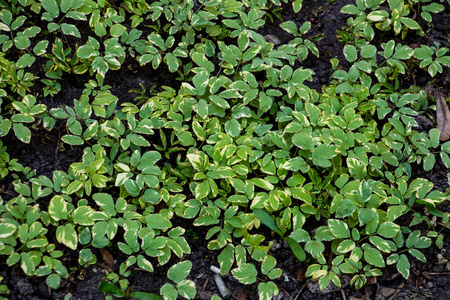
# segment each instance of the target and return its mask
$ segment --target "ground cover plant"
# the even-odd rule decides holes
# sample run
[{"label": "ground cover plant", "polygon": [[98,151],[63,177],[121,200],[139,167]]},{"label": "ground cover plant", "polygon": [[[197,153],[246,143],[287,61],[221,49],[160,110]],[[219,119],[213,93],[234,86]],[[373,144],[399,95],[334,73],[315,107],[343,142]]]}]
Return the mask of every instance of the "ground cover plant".
[{"label": "ground cover plant", "polygon": [[[448,95],[450,57],[448,37],[429,39],[439,15],[450,15],[450,1],[410,0],[366,0],[344,1],[334,13],[346,22],[331,33],[336,42],[331,52],[321,51],[321,45],[332,37],[319,32],[336,1],[327,1],[308,10],[314,1],[254,0],[93,1],[89,0],[0,0],[0,177],[2,182],[0,203],[0,276],[0,299],[18,297],[9,291],[14,284],[8,278],[17,273],[46,283],[48,297],[71,299],[70,284],[84,278],[95,265],[104,268],[94,288],[109,298],[160,299],[205,298],[204,289],[196,284],[194,242],[202,241],[218,275],[254,288],[250,296],[265,299],[289,295],[282,283],[290,280],[278,250],[287,251],[303,272],[301,282],[315,282],[321,291],[350,284],[359,293],[378,277],[397,271],[405,280],[411,278],[418,263],[440,265],[448,270],[449,191],[450,145]],[[64,155],[73,155],[68,165],[55,167],[43,174],[16,158],[18,152],[11,149],[17,145],[47,144],[51,155],[36,159],[40,165]],[[112,78],[117,73],[153,79],[133,82],[130,96],[117,95],[115,87],[127,77]],[[134,288],[133,277],[144,272],[164,279],[160,286]],[[316,83],[314,65],[319,60],[328,68],[320,85]],[[67,90],[76,83],[81,87],[77,97],[65,98]],[[228,291],[220,288],[210,299],[226,298]]]}]

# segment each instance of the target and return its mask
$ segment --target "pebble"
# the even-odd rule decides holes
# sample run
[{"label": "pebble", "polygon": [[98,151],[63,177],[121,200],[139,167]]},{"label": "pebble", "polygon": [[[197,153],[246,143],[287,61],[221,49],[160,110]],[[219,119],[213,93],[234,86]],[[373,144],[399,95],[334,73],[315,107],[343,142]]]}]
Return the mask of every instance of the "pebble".
[{"label": "pebble", "polygon": [[429,288],[433,288],[434,285],[433,282],[427,282],[427,287]]},{"label": "pebble", "polygon": [[275,35],[271,34],[268,34],[263,37],[265,38],[267,42],[272,43],[276,46],[280,44],[281,44],[281,42],[279,38]]},{"label": "pebble", "polygon": [[273,300],[279,300],[283,299],[284,295],[284,293],[280,292],[279,293],[277,296],[273,297]]}]

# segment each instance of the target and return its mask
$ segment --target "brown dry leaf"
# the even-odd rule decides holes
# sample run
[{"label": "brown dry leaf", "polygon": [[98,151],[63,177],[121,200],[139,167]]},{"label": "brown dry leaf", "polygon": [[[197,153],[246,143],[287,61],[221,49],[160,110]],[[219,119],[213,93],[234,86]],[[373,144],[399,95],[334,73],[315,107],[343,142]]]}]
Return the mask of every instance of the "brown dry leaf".
[{"label": "brown dry leaf", "polygon": [[110,252],[102,248],[100,250],[102,258],[111,268],[114,266],[114,259]]},{"label": "brown dry leaf", "polygon": [[247,297],[245,292],[239,291],[236,297],[237,300],[247,300]]},{"label": "brown dry leaf", "polygon": [[442,141],[446,141],[450,139],[450,111],[446,102],[443,94],[439,92],[436,92],[436,121],[437,125],[436,127],[440,132],[440,140]]},{"label": "brown dry leaf", "polygon": [[390,296],[394,294],[397,290],[394,288],[384,287],[380,287],[376,298],[381,300],[382,299],[386,299]]},{"label": "brown dry leaf", "polygon": [[296,280],[299,281],[303,281],[305,278],[306,270],[303,268],[299,268],[296,275]]},{"label": "brown dry leaf", "polygon": [[367,280],[367,283],[365,284],[369,285],[376,284],[377,282],[377,277],[375,276],[371,276],[373,277],[369,277]]}]

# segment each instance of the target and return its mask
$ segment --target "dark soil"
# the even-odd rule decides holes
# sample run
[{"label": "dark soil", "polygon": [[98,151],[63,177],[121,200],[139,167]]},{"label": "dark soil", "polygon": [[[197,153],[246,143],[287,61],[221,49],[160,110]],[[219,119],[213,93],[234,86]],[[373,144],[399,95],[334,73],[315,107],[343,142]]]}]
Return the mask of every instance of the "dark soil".
[{"label": "dark soil", "polygon": [[[316,294],[312,289],[314,285],[308,285],[304,275],[306,270],[306,265],[296,259],[287,245],[281,243],[279,248],[270,253],[276,257],[283,274],[276,282],[284,299],[395,299],[399,300],[416,299],[449,299],[450,273],[444,265],[439,265],[437,261],[439,251],[437,247],[426,250],[427,264],[413,263],[410,279],[406,281],[393,269],[388,268],[384,275],[378,278],[359,291],[348,286],[326,294]],[[326,35],[317,44],[320,51],[320,57],[310,56],[303,63],[303,67],[315,70],[314,82],[308,83],[311,88],[321,91],[322,86],[329,83],[332,72],[330,58],[338,58],[341,62],[345,62],[342,52],[342,45],[336,40],[336,31],[346,24],[347,15],[338,13],[344,5],[354,2],[350,0],[341,0],[329,5],[327,0],[304,1],[304,8],[296,15],[288,5],[283,12],[283,21],[274,18],[274,23],[268,23],[259,31],[263,35],[274,35],[283,43],[293,38],[278,26],[281,22],[291,20],[300,24],[310,19],[314,26],[307,36]],[[102,260],[101,252],[96,252],[97,264],[73,272],[68,280],[63,279],[60,290],[55,291],[48,289],[43,278],[27,278],[19,267],[0,270],[0,275],[5,277],[2,283],[7,285],[11,292],[10,300],[21,299],[33,300],[46,299],[62,299],[67,295],[72,295],[72,299],[88,300],[103,299],[104,295],[98,292],[98,286],[110,269],[118,274],[120,263],[127,259],[118,249],[108,249],[116,260],[112,267]],[[50,132],[35,129],[30,145],[22,144],[12,133],[2,139],[11,156],[40,175],[51,177],[54,170],[67,171],[71,163],[80,161],[83,151],[81,147],[70,147],[65,144],[65,149],[59,148],[60,137],[66,133],[64,126],[57,126]],[[216,264],[217,253],[206,249],[205,232],[193,227],[194,234],[187,237],[193,253],[185,257],[194,263],[189,278],[195,282],[197,289],[197,299],[210,299],[213,294],[219,294],[210,266]],[[117,71],[109,71],[105,84],[111,85],[111,92],[120,99],[120,103],[132,101],[137,94],[129,93],[131,89],[139,88],[139,82],[148,88],[152,85],[178,87],[180,84],[171,73],[147,68],[139,73],[124,69]],[[427,29],[427,37],[410,37],[408,43],[414,43],[432,45],[436,40],[444,47],[449,47],[450,17],[450,9],[447,4],[446,10],[438,15],[434,15],[434,27],[429,27],[421,21],[421,26]],[[160,287],[167,282],[166,274],[169,264],[161,267],[156,267],[153,273],[133,271],[129,278],[132,291],[158,292]],[[77,78],[73,75],[66,75],[61,83],[63,90],[53,98],[48,97],[42,100],[49,108],[72,104],[73,99],[79,99],[85,84],[82,76]],[[432,181],[437,189],[444,191],[449,187],[447,177],[449,170],[439,161],[433,170],[426,173],[420,170],[415,170],[416,176],[422,176]],[[230,276],[225,276],[224,280],[231,293],[233,299],[257,299],[257,285],[243,286]],[[424,88],[433,80],[426,72],[418,71],[411,74],[406,74],[402,86],[407,89],[412,83]],[[437,76],[433,84],[441,88],[445,95],[450,95],[450,68],[444,68],[444,73]],[[8,182],[3,182],[2,199],[10,199],[13,195],[12,185]],[[419,129],[426,131],[433,127],[434,121],[422,115]],[[450,251],[450,237],[448,229],[445,234],[443,255],[448,258]],[[67,258],[68,264],[76,265],[78,255],[69,253]],[[377,37],[380,43],[399,38],[394,36]],[[450,211],[450,206],[448,202],[439,208],[444,211]],[[4,268],[6,264],[0,264],[0,268]]]}]

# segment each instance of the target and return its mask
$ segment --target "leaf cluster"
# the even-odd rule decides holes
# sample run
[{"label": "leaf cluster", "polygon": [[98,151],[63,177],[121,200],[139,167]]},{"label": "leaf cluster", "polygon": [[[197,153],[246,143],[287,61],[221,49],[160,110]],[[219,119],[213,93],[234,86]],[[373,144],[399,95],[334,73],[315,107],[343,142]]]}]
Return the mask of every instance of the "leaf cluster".
[{"label": "leaf cluster", "polygon": [[[416,117],[429,109],[428,94],[416,86],[401,90],[400,83],[416,60],[434,77],[449,65],[446,47],[424,45],[416,49],[396,40],[389,40],[378,46],[372,42],[377,31],[392,30],[404,38],[409,30],[422,30],[409,14],[418,1],[388,0],[389,9],[380,6],[386,1],[356,1],[356,5],[345,6],[341,12],[351,15],[345,28],[338,32],[346,62],[331,59],[333,71],[330,82],[318,92],[308,87],[315,71],[300,66],[302,61],[320,54],[315,43],[320,37],[307,37],[312,23],[281,22],[280,27],[294,37],[288,43],[276,45],[257,32],[269,19],[269,10],[279,11],[285,1],[272,0],[236,1],[205,0],[196,8],[193,1],[154,1],[127,0],[119,8],[105,1],[75,0],[22,0],[14,7],[2,7],[0,29],[10,34],[0,36],[2,43],[0,93],[1,100],[0,137],[12,132],[24,143],[29,143],[36,127],[51,131],[57,122],[64,124],[61,144],[84,147],[81,161],[72,163],[67,171],[54,171],[51,177],[38,176],[9,157],[6,147],[0,144],[0,178],[14,178],[15,197],[0,201],[0,255],[5,255],[8,267],[18,264],[26,275],[45,277],[48,286],[56,289],[69,274],[60,247],[77,256],[80,269],[98,261],[94,250],[115,247],[129,258],[120,264],[118,273],[109,272],[98,290],[123,298],[159,299],[157,295],[130,291],[129,276],[135,267],[153,273],[155,265],[171,264],[167,273],[168,282],[159,289],[164,299],[195,298],[196,288],[189,275],[193,263],[184,257],[191,253],[185,231],[205,226],[207,249],[216,251],[221,274],[231,273],[242,284],[258,284],[259,297],[268,300],[280,292],[275,282],[283,273],[271,251],[278,242],[286,241],[297,258],[308,263],[307,276],[318,280],[322,290],[332,283],[340,287],[342,274],[351,274],[352,284],[361,289],[369,277],[381,275],[384,267],[394,265],[404,278],[410,277],[410,259],[426,260],[423,249],[433,246],[443,248],[443,230],[449,227],[449,214],[439,211],[438,205],[448,200],[448,192],[436,191],[429,180],[413,177],[414,166],[432,171],[438,154],[446,166],[450,167],[450,142],[440,143],[439,129],[419,133]],[[159,86],[148,90],[143,86],[137,101],[122,103],[104,82],[110,72],[130,65],[129,61],[146,68],[178,74],[179,87]],[[62,88],[59,83],[67,72],[86,79],[82,95],[73,104],[49,109],[39,102],[42,98],[56,95]],[[42,92],[31,92],[37,77],[28,72],[41,56],[45,60]],[[40,28],[30,24],[22,13],[24,9],[39,16],[46,26]],[[432,21],[429,12],[438,13],[440,7],[423,6],[422,18]],[[302,1],[291,2],[295,12],[300,12]],[[409,223],[402,221],[409,215],[413,216]],[[322,224],[313,229],[310,224]]]}]

